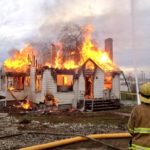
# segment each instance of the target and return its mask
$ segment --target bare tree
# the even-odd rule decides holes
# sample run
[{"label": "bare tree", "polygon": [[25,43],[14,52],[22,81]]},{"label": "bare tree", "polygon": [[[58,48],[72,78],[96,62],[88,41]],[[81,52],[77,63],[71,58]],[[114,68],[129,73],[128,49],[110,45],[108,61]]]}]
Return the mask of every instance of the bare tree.
[{"label": "bare tree", "polygon": [[74,59],[77,63],[80,58],[80,55],[79,54],[82,46],[83,40],[83,32],[82,28],[78,25],[74,24],[69,24],[65,26],[64,26],[61,31],[59,35],[59,40],[62,42],[63,46],[63,58],[64,60],[69,59]]}]

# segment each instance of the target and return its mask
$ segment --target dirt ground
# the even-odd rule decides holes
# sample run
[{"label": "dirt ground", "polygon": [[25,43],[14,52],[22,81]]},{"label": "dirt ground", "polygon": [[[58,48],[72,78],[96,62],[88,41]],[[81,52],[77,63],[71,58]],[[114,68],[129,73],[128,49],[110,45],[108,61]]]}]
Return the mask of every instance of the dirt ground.
[{"label": "dirt ground", "polygon": [[[46,143],[51,141],[63,139],[80,135],[83,136],[90,134],[106,133],[110,133],[127,132],[127,126],[126,128],[127,123],[132,107],[125,107],[125,106],[117,110],[113,110],[96,112],[81,112],[77,111],[71,112],[57,112],[43,113],[36,111],[26,111],[14,113],[3,113],[5,112],[0,113],[0,150],[15,150],[24,147],[26,147],[38,144]],[[90,140],[83,142],[76,143],[68,145],[62,147],[52,148],[55,150],[62,150],[77,149],[81,150],[114,149],[113,147],[117,147],[119,149],[128,149],[128,145],[129,139],[105,140],[104,140],[94,141]],[[107,145],[113,146],[111,147]]]}]

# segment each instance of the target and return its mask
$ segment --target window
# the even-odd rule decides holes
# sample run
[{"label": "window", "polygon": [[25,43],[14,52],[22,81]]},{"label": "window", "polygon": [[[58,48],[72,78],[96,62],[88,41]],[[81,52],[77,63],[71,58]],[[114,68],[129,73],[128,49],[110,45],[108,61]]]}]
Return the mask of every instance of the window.
[{"label": "window", "polygon": [[104,79],[104,89],[112,89],[112,76],[110,75],[106,75]]},{"label": "window", "polygon": [[16,90],[23,90],[24,88],[24,79],[21,75],[20,77],[14,77],[14,86]]},{"label": "window", "polygon": [[8,77],[7,84],[7,88],[13,90],[23,90],[24,88],[24,77],[20,76],[15,77],[17,76],[13,77]]},{"label": "window", "polygon": [[57,75],[57,90],[58,92],[62,92],[73,91],[73,75],[68,75],[60,74],[62,75]]},{"label": "window", "polygon": [[42,76],[40,75],[36,75],[36,79],[35,86],[36,90],[35,88],[36,92],[37,92],[41,91],[42,83]]},{"label": "window", "polygon": [[30,85],[30,76],[26,76],[25,79],[25,86],[29,87]]},{"label": "window", "polygon": [[13,77],[8,77],[7,80],[7,89],[12,89],[10,90],[14,89],[14,84],[13,86],[14,81],[13,83]]}]

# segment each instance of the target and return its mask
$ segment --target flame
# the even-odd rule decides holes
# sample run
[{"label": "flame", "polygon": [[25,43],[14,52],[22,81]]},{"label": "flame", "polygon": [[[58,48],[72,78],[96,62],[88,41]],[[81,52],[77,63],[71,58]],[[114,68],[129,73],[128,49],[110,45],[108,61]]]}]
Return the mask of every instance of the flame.
[{"label": "flame", "polygon": [[[99,49],[97,45],[91,40],[92,38],[93,27],[91,25],[87,25],[87,26],[83,28],[84,36],[84,41],[83,41],[81,50],[75,51],[69,51],[69,50],[65,53],[68,55],[64,55],[63,46],[65,44],[61,43],[55,43],[57,44],[53,46],[51,60],[52,63],[47,62],[43,65],[50,67],[61,69],[75,69],[79,68],[89,59],[90,59],[95,62],[97,66],[98,66],[105,71],[111,71],[118,67],[114,64],[113,63],[111,59],[110,59],[108,54],[104,51]],[[19,51],[16,51],[13,56],[12,56],[6,60],[5,59],[4,65],[6,72],[26,72],[30,65],[32,61],[32,57],[34,53],[35,56],[36,50],[29,44]]]},{"label": "flame", "polygon": [[110,71],[117,67],[116,66],[109,57],[108,53],[102,50],[101,50],[92,42],[91,38],[91,33],[93,30],[92,26],[90,25],[89,25],[84,28],[84,41],[82,47],[82,48],[79,54],[80,59],[77,63],[71,56],[75,54],[75,52],[70,52],[70,56],[67,60],[63,60],[63,50],[61,49],[59,49],[56,55],[55,62],[53,67],[55,68],[62,69],[74,69],[78,68],[84,64],[88,59],[91,59],[102,69],[106,71],[108,70]]},{"label": "flame", "polygon": [[27,44],[29,45],[25,45],[25,47],[19,51],[15,51],[13,55],[9,58],[4,61],[4,65],[6,72],[26,72],[28,68],[31,63],[32,62],[31,57],[33,54],[34,52],[35,54],[35,49],[33,49],[31,45]]},{"label": "flame", "polygon": [[45,66],[48,66],[49,68],[52,67],[51,63],[47,62],[46,61]]},{"label": "flame", "polygon": [[68,77],[64,75],[64,85],[67,85],[68,81],[67,78]]},{"label": "flame", "polygon": [[21,107],[26,110],[30,109],[31,107],[29,100],[25,100],[27,101],[21,103]]},{"label": "flame", "polygon": [[62,51],[60,50],[58,50],[55,61],[55,68],[59,68],[57,69],[63,68],[61,67],[62,61]]},{"label": "flame", "polygon": [[85,69],[94,70],[95,66],[94,65],[91,61],[89,61],[87,62],[85,67],[87,68]]},{"label": "flame", "polygon": [[79,67],[77,64],[76,65],[74,60],[69,60],[71,61],[66,61],[64,64],[64,68],[67,69],[74,69]]},{"label": "flame", "polygon": [[13,91],[15,88],[11,86],[11,87],[8,88],[8,90]]}]

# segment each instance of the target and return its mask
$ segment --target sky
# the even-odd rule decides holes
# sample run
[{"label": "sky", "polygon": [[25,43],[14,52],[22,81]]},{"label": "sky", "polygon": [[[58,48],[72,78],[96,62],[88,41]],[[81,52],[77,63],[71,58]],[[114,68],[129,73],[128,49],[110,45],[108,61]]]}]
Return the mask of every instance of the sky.
[{"label": "sky", "polygon": [[111,37],[113,40],[114,62],[122,69],[125,71],[129,71],[136,67],[139,74],[144,72],[149,78],[150,74],[150,58],[149,60],[150,52],[150,0],[107,0],[83,0],[85,1],[77,0],[0,0],[0,58],[1,64],[9,55],[9,51],[13,49],[20,49],[27,43],[35,43],[41,46],[42,51],[44,51],[44,47],[51,42],[56,40],[62,27],[70,23],[74,23],[82,26],[88,24],[92,24],[94,28],[93,38],[96,39],[99,44],[101,49],[105,48],[104,47],[104,39]]}]

